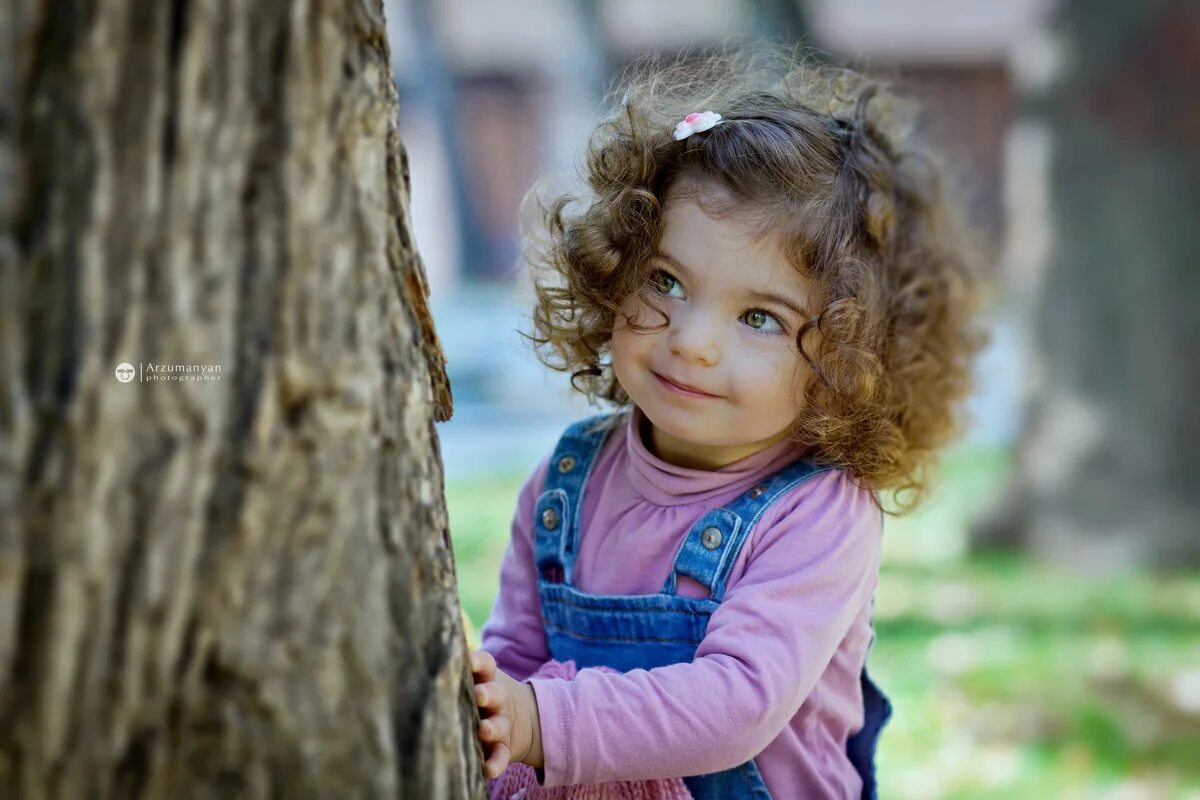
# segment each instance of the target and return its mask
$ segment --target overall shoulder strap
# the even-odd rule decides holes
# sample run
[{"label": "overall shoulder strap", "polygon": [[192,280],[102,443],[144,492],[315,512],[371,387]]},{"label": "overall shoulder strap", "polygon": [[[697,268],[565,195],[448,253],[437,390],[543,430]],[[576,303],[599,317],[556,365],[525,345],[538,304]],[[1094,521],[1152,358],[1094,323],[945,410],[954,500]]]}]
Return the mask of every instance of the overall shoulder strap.
[{"label": "overall shoulder strap", "polygon": [[765,510],[794,487],[814,476],[830,470],[831,466],[807,459],[798,459],[769,476],[721,507],[710,510],[700,517],[690,530],[676,555],[673,567],[661,592],[674,595],[676,589],[676,573],[691,577],[707,587],[712,600],[719,602],[723,599],[729,574],[740,552]]},{"label": "overall shoulder strap", "polygon": [[539,573],[544,577],[552,573],[555,567],[561,568],[564,581],[571,583],[574,562],[578,549],[580,520],[583,490],[596,458],[620,412],[592,416],[573,423],[562,433],[548,464],[545,485],[534,507],[534,535],[535,557]]}]

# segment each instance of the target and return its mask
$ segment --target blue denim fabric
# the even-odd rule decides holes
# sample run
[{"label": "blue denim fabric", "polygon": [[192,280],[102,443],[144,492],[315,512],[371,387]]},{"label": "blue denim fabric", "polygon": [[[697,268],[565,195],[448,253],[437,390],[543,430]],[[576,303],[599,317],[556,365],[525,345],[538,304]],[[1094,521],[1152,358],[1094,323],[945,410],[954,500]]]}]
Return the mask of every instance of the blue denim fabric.
[{"label": "blue denim fabric", "polygon": [[[767,507],[801,482],[830,468],[805,459],[792,462],[725,506],[707,511],[692,526],[676,556],[674,567],[657,595],[608,595],[584,593],[573,587],[573,572],[579,545],[582,492],[596,457],[609,431],[595,426],[607,415],[598,415],[574,423],[563,434],[550,461],[545,487],[534,508],[534,553],[539,575],[539,593],[545,630],[552,658],[558,661],[574,660],[578,669],[602,665],[624,672],[692,661],[706,631],[709,617],[724,598],[728,576],[743,544]],[[864,728],[848,740],[848,756],[863,779],[862,800],[875,800],[874,752],[881,729],[891,715],[891,703],[869,677],[864,666],[861,679],[866,710]],[[773,800],[753,759],[718,773],[683,777],[695,800]],[[676,595],[676,574],[688,575],[710,589],[708,599]]]}]

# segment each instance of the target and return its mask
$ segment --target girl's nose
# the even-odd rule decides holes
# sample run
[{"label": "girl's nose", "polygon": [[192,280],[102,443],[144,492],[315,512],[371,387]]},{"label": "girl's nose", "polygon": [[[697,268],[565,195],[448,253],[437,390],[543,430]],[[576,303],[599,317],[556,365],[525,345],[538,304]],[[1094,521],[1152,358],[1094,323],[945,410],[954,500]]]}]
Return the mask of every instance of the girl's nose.
[{"label": "girl's nose", "polygon": [[683,359],[709,366],[716,364],[720,356],[720,350],[712,321],[702,314],[683,314],[677,311],[673,313],[668,340],[671,351]]}]

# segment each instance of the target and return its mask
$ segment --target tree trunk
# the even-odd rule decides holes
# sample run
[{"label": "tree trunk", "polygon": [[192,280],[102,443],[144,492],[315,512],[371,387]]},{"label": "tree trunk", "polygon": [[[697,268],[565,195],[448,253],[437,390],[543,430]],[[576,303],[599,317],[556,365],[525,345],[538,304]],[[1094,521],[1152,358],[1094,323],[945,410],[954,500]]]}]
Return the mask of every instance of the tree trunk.
[{"label": "tree trunk", "polygon": [[450,393],[408,222],[408,163],[396,130],[396,101],[380,0],[339,3],[269,0],[61,2],[10,0],[0,5],[0,634],[0,795],[7,798],[482,797],[483,781],[433,420],[450,417]]},{"label": "tree trunk", "polygon": [[1196,100],[1200,93],[1200,9],[1178,0],[1102,5],[1075,0],[1064,3],[1054,33],[1064,66],[1057,81],[1028,101],[1028,111],[1050,136],[1049,254],[1044,271],[1028,284],[1036,300],[1034,349],[1030,373],[1037,377],[1011,483],[999,513],[976,528],[976,546],[1023,547],[1056,560],[1106,569],[1142,565],[1179,565],[1200,563],[1200,322],[1200,275],[1194,261],[1200,250],[1200,117]]}]

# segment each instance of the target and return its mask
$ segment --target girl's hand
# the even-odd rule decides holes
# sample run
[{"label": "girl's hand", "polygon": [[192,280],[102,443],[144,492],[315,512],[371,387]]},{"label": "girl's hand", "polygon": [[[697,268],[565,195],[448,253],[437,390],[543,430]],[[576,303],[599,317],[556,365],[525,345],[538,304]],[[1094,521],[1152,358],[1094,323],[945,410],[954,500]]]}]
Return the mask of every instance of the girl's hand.
[{"label": "girl's hand", "polygon": [[469,655],[475,684],[474,694],[482,719],[479,728],[478,735],[485,752],[484,774],[486,778],[495,778],[502,774],[510,762],[523,762],[535,767],[543,767],[539,719],[534,692],[531,686],[517,681],[498,668],[492,655],[482,650],[472,650]]}]

